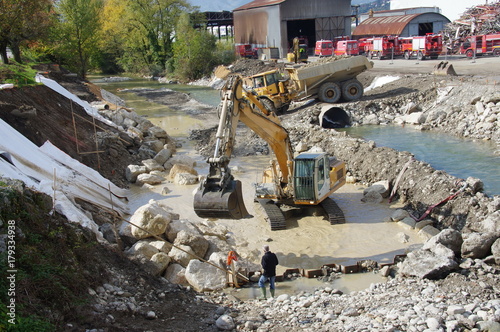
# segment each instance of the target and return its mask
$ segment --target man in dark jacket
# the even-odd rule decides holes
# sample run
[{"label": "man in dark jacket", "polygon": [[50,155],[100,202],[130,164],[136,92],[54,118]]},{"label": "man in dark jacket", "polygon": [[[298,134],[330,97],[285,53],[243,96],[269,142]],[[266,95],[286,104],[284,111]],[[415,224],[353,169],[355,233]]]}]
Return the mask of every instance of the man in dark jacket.
[{"label": "man in dark jacket", "polygon": [[263,248],[264,255],[262,256],[261,263],[263,269],[263,273],[260,278],[258,283],[262,293],[262,298],[266,300],[266,293],[265,282],[269,279],[270,285],[270,293],[273,298],[275,294],[275,287],[276,267],[279,263],[276,255],[270,251],[269,246],[265,245]]}]

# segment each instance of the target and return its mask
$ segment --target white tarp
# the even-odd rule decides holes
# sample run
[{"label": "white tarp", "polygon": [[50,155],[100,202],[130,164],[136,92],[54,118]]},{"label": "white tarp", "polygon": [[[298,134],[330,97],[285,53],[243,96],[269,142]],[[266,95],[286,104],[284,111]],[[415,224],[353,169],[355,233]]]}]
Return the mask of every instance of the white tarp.
[{"label": "white tarp", "polygon": [[92,106],[87,102],[82,100],[67,90],[54,80],[45,77],[41,75],[37,74],[35,78],[36,81],[43,84],[53,90],[73,101],[77,104],[84,108],[85,111],[91,116],[110,126],[115,128],[119,127],[116,124],[100,115],[97,109]]},{"label": "white tarp", "polygon": [[102,240],[102,235],[98,230],[98,225],[79,208],[74,199],[79,198],[109,210],[113,210],[122,215],[128,213],[127,203],[123,200],[127,191],[116,186],[108,180],[102,177],[99,173],[75,160],[48,142],[39,148],[0,118],[0,152],[9,154],[13,165],[3,158],[0,158],[0,175],[6,177],[22,180],[29,186],[54,198],[56,210],[67,217],[70,221],[79,223],[83,226],[92,229]]},{"label": "white tarp", "polygon": [[380,76],[375,78],[369,86],[364,89],[364,92],[366,92],[376,88],[392,82],[401,78],[398,76],[393,76],[387,75],[385,76]]}]

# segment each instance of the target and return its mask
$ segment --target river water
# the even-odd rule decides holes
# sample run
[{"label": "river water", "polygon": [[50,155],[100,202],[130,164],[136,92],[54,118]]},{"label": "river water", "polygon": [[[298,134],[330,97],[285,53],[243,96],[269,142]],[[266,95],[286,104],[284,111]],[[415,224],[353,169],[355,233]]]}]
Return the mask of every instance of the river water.
[{"label": "river water", "polygon": [[[407,249],[422,242],[416,234],[406,232],[409,236],[408,242],[404,244],[394,240],[401,230],[396,226],[382,222],[398,206],[385,204],[382,211],[380,206],[370,206],[359,202],[364,188],[356,188],[354,192],[346,187],[332,195],[346,215],[347,224],[335,225],[335,229],[321,221],[309,217],[294,221],[289,229],[270,234],[267,226],[256,220],[238,221],[245,224],[240,231],[247,240],[246,246],[256,252],[258,258],[263,238],[272,237],[272,249],[279,248],[280,264],[281,268],[301,268],[310,269],[319,268],[323,264],[334,263],[348,265],[360,259],[372,259],[382,262],[389,262],[395,255],[405,253]],[[138,114],[146,116],[154,123],[167,130],[168,134],[182,142],[183,146],[177,153],[193,155],[202,165],[204,160],[193,151],[192,144],[187,138],[189,129],[204,126],[201,122],[178,111],[172,110],[162,105],[148,102],[135,94],[125,90],[129,88],[167,88],[188,93],[196,100],[213,106],[218,105],[220,98],[218,91],[205,87],[182,85],[167,85],[145,80],[131,80],[117,83],[98,83],[101,87],[125,100],[128,107],[133,108]],[[384,282],[385,278],[373,273],[345,275],[328,286],[347,292],[365,289],[373,282]],[[197,220],[191,206],[185,202],[193,188],[181,188],[169,183],[169,188],[175,193],[168,197],[169,202],[181,210],[182,218]],[[301,278],[297,281],[279,283],[279,292],[295,293],[299,291],[311,291],[325,284],[314,279]],[[236,158],[230,163],[240,166],[249,173],[258,173],[268,161],[268,157],[255,156],[244,158]],[[161,199],[161,195],[133,186],[130,199],[131,211],[148,202],[150,198]],[[242,299],[255,298],[258,294],[255,287],[227,291]],[[398,136],[408,136],[407,130],[398,132],[392,127],[380,127],[372,126],[375,132],[380,128],[382,138],[384,129],[391,130],[391,134],[386,135],[396,141],[403,141]],[[218,220],[222,224],[229,228],[234,227],[234,220]],[[292,254],[294,247],[305,243],[303,252]],[[246,202],[252,200],[253,195],[249,190],[244,192]],[[420,138],[413,138],[410,143],[420,143]],[[356,128],[351,128],[353,134],[360,135]],[[206,169],[200,169],[199,173],[206,174]],[[418,134],[426,135],[427,133],[412,131]],[[362,136],[371,134],[368,130]],[[410,150],[402,146],[401,150]],[[247,207],[252,214],[252,208]],[[259,261],[254,257],[253,261]],[[376,141],[379,145],[384,144]]]},{"label": "river water", "polygon": [[352,136],[359,137],[376,142],[377,146],[389,147],[401,151],[408,151],[415,155],[416,159],[429,163],[435,169],[445,171],[449,174],[461,178],[473,177],[481,179],[484,183],[484,191],[489,195],[500,195],[500,146],[494,142],[459,138],[442,133],[426,131],[421,131],[412,126],[403,126],[389,125],[387,126],[362,126],[340,129]]}]

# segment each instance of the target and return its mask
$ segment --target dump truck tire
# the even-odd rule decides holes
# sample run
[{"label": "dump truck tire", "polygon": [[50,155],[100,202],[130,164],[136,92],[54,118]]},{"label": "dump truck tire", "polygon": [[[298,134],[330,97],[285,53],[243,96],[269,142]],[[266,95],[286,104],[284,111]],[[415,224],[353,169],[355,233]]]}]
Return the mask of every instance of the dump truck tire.
[{"label": "dump truck tire", "polygon": [[259,100],[268,111],[277,115],[278,113],[278,112],[273,102],[270,100],[266,98],[260,98]]},{"label": "dump truck tire", "polygon": [[361,83],[356,79],[352,79],[342,83],[342,96],[345,101],[352,101],[357,100],[361,98],[363,94],[363,87]]},{"label": "dump truck tire", "polygon": [[341,90],[339,84],[332,82],[327,82],[322,85],[321,86],[318,93],[318,98],[322,101],[328,103],[334,103],[338,102],[341,96]]}]

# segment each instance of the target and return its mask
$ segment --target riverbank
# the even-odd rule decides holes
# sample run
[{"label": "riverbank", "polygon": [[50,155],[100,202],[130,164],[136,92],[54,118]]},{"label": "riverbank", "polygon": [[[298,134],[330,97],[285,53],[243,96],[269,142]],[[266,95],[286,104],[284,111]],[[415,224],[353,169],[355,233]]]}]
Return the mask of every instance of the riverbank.
[{"label": "riverbank", "polygon": [[[209,293],[192,292],[191,287],[177,287],[161,278],[154,278],[142,270],[145,266],[139,259],[137,266],[126,259],[108,259],[103,267],[111,272],[88,284],[89,315],[84,324],[76,318],[65,317],[62,321],[67,330],[75,328],[139,331],[145,330],[162,331],[166,326],[173,331],[189,331],[226,329],[279,331],[303,329],[353,331],[378,330],[471,329],[487,330],[487,323],[495,327],[499,319],[498,286],[496,281],[498,277],[498,248],[489,241],[498,237],[499,200],[482,194],[479,180],[467,179],[468,186],[460,195],[431,211],[429,219],[436,229],[453,229],[457,232],[445,233],[440,240],[408,257],[406,265],[395,266],[386,285],[377,284],[362,292],[347,295],[328,288],[312,293],[292,295],[278,293],[280,297],[266,301],[251,300],[243,303],[234,297],[215,292]],[[293,145],[318,146],[346,161],[353,180],[368,185],[381,179],[393,183],[411,156],[407,153],[377,147],[372,143],[359,140],[317,126],[318,108],[312,107],[293,110],[283,117],[283,123],[289,131]],[[442,172],[434,170],[423,162],[413,162],[404,174],[397,191],[400,204],[404,204],[407,210],[419,217],[431,206],[458,190],[455,179]],[[444,279],[435,281],[422,277],[420,273],[430,260],[445,256]],[[227,243],[234,245],[235,229],[216,228],[214,223],[205,222],[198,225],[213,240],[224,238]],[[247,249],[257,265],[261,241],[280,237],[276,231],[266,238],[252,239],[253,233],[245,236],[251,240],[244,246],[242,240],[236,248],[243,255]],[[251,133],[242,131],[238,137],[244,154],[258,151],[261,155],[264,144]],[[307,247],[293,249],[295,243],[285,238],[271,242],[271,246],[278,248],[282,240],[284,256],[296,249],[295,259],[302,254],[313,255],[314,251]],[[185,205],[175,204],[168,206],[177,214],[184,215],[192,191],[185,186],[183,190],[171,192]],[[329,251],[336,241],[329,243],[329,235],[317,242],[318,237],[311,233],[310,242]],[[349,234],[354,245],[370,233],[369,225],[363,234]],[[9,108],[1,107],[7,114],[21,107],[11,99],[7,99]],[[476,248],[487,242],[490,247],[480,252],[470,252],[471,247]],[[136,156],[139,145],[130,145],[126,153]],[[28,120],[30,129],[36,137],[37,122]],[[78,149],[69,143],[65,148],[78,157]],[[74,131],[69,119],[65,133],[69,138]],[[96,209],[93,216],[112,219]],[[208,136],[202,136],[203,146],[210,146]],[[414,226],[408,225],[405,233],[414,234]],[[124,169],[127,165],[110,161],[112,165]],[[155,197],[168,202],[168,198],[155,192]],[[19,223],[19,227],[26,232],[31,226]],[[308,227],[291,228],[301,237],[300,231]],[[35,104],[27,99],[22,101],[26,106]],[[113,246],[117,258],[123,255]],[[380,207],[377,203],[369,203],[379,211]],[[126,177],[117,171],[112,176]],[[61,113],[71,110],[70,103]],[[391,222],[389,227],[403,227]],[[207,116],[206,126],[213,125]],[[239,227],[249,230],[243,222]],[[209,116],[216,119],[215,110]],[[101,255],[96,253],[95,259],[99,260]],[[202,118],[204,113],[200,112],[197,116]],[[133,142],[141,141],[137,136]],[[339,233],[340,238],[348,235]]]}]

